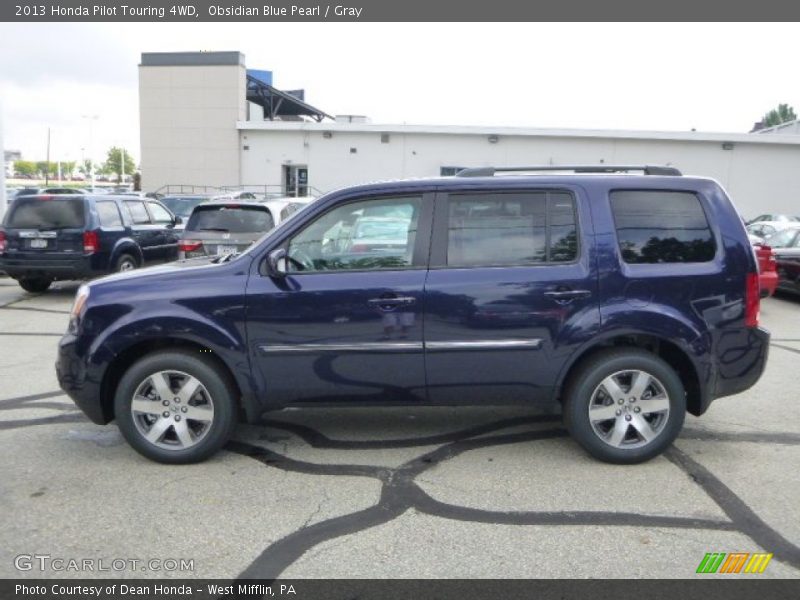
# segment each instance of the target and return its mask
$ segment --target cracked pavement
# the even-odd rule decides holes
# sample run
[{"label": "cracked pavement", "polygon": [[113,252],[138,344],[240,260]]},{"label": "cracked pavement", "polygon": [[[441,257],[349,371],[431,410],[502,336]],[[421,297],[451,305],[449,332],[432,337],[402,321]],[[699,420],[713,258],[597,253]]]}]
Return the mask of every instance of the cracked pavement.
[{"label": "cracked pavement", "polygon": [[800,571],[800,411],[792,375],[800,361],[800,299],[774,298],[762,303],[762,321],[774,334],[767,373],[753,389],[734,397],[719,399],[702,418],[688,416],[682,436],[667,454],[643,465],[621,467],[596,462],[566,436],[558,415],[538,413],[524,407],[366,408],[293,409],[266,414],[262,424],[241,426],[227,448],[205,464],[175,467],[150,463],[127,446],[114,425],[92,425],[59,390],[52,365],[77,283],[60,283],[43,295],[26,294],[10,279],[0,278],[0,446],[5,459],[0,467],[0,497],[5,525],[0,530],[0,577],[107,577],[109,573],[18,572],[12,559],[20,553],[76,558],[193,558],[194,572],[122,571],[113,577],[292,578],[318,577],[411,578],[489,577],[690,578],[706,552],[774,552],[774,558],[762,577],[798,578]]}]

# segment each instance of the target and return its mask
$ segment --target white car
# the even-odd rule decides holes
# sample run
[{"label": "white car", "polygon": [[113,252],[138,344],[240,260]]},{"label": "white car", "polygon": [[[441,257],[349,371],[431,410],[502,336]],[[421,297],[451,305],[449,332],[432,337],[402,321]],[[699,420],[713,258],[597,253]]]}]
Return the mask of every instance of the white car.
[{"label": "white car", "polygon": [[753,222],[747,225],[746,228],[748,234],[751,238],[754,236],[762,240],[790,227],[799,225],[796,221],[787,221],[781,220],[779,221],[761,221]]}]

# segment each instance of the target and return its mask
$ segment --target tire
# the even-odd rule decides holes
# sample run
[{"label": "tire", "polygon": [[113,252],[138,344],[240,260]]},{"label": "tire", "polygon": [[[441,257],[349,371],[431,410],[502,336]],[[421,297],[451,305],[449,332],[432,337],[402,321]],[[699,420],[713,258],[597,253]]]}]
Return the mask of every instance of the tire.
[{"label": "tire", "polygon": [[[564,417],[565,424],[571,435],[589,454],[602,461],[617,464],[635,464],[650,460],[668,448],[682,430],[686,410],[686,397],[684,387],[678,374],[662,359],[644,350],[626,349],[614,349],[597,354],[579,367],[565,390]],[[650,378],[640,379],[642,373]]]},{"label": "tire", "polygon": [[52,281],[47,279],[37,278],[24,278],[18,280],[19,285],[26,291],[32,293],[44,293],[51,285]]},{"label": "tire", "polygon": [[[116,389],[114,401],[115,415],[119,429],[130,445],[142,455],[157,462],[172,464],[187,464],[201,462],[217,452],[230,438],[237,424],[237,409],[235,389],[224,372],[211,361],[187,351],[160,351],[143,357],[126,371]],[[192,390],[180,389],[187,383],[192,386]],[[134,404],[134,395],[140,397]]]},{"label": "tire", "polygon": [[114,264],[114,272],[124,272],[136,269],[138,267],[138,263],[135,257],[126,253],[122,253],[117,259]]}]

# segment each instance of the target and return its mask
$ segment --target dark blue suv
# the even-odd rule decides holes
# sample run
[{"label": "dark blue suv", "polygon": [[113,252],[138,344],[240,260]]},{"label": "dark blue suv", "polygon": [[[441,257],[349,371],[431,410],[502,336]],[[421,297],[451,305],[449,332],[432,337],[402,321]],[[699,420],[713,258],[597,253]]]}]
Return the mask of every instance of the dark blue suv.
[{"label": "dark blue suv", "polygon": [[94,423],[116,421],[129,443],[143,455],[161,462],[184,463],[203,460],[225,444],[240,419],[256,423],[266,410],[327,403],[406,405],[560,403],[566,425],[576,441],[597,458],[614,463],[636,463],[654,457],[670,445],[681,429],[686,411],[700,416],[714,399],[746,390],[758,381],[767,360],[769,333],[758,326],[759,288],[756,260],[741,220],[722,188],[711,179],[683,177],[671,168],[640,167],[644,175],[629,174],[633,167],[594,167],[567,174],[525,167],[519,175],[496,176],[494,169],[467,170],[456,177],[364,185],[327,194],[238,255],[192,260],[94,281],[78,290],[67,335],[61,340],[57,371],[62,386]]},{"label": "dark blue suv", "polygon": [[20,197],[10,206],[0,229],[0,269],[18,281],[22,288],[30,292],[43,292],[56,280],[86,279],[99,275],[130,270],[147,264],[176,260],[179,234],[174,227],[182,221],[156,200],[126,196],[96,196],[79,194],[65,195],[40,194]]}]

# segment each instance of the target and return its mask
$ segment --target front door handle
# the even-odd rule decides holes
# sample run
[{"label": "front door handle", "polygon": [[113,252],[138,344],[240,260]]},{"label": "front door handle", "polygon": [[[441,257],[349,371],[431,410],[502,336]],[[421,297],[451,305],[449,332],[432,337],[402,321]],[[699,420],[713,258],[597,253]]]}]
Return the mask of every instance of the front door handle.
[{"label": "front door handle", "polygon": [[415,297],[405,296],[386,295],[382,297],[370,299],[367,301],[370,306],[376,307],[384,311],[390,311],[394,310],[399,306],[406,306],[415,303],[416,301]]},{"label": "front door handle", "polygon": [[554,300],[559,304],[566,304],[578,298],[585,298],[591,296],[591,291],[587,290],[561,290],[557,291],[549,291],[544,293],[544,295]]}]

